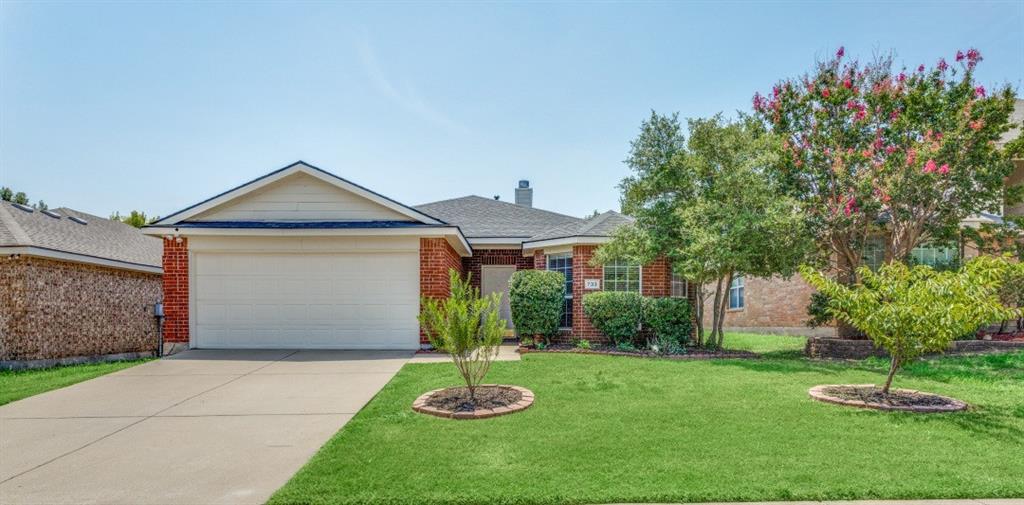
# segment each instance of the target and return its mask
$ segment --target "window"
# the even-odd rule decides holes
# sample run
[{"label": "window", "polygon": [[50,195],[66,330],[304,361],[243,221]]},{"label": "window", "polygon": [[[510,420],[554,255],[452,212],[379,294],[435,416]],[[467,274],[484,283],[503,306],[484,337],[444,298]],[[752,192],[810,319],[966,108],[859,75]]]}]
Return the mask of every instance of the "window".
[{"label": "window", "polygon": [[603,275],[604,289],[606,291],[640,292],[641,280],[640,282],[641,268],[639,263],[622,260],[614,260],[604,265]]},{"label": "window", "polygon": [[671,297],[678,298],[686,298],[688,289],[688,281],[678,274],[673,273],[671,279]]},{"label": "window", "polygon": [[934,268],[955,268],[959,261],[959,252],[956,248],[940,245],[919,245],[912,250],[911,254],[912,264],[917,264],[930,266]]},{"label": "window", "polygon": [[573,321],[573,275],[572,258],[571,254],[565,253],[566,254],[547,255],[547,270],[559,272],[565,276],[565,291],[561,318],[560,323],[560,328],[571,328]]},{"label": "window", "polygon": [[877,237],[870,237],[865,245],[862,260],[864,265],[873,271],[877,271],[884,261],[885,252],[885,248],[881,238]]},{"label": "window", "polygon": [[729,288],[729,309],[740,309],[744,308],[745,300],[745,280],[743,276],[735,276]]}]

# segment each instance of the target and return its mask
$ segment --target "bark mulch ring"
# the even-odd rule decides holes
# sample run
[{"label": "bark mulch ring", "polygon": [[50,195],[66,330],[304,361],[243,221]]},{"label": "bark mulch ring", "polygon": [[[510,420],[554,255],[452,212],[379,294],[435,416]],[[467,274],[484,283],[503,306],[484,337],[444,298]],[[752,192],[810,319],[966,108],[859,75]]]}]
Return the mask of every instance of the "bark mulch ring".
[{"label": "bark mulch ring", "polygon": [[903,389],[891,389],[888,395],[883,395],[880,387],[873,385],[821,385],[810,388],[809,393],[812,399],[824,402],[855,407],[891,411],[904,411],[924,413],[952,412],[966,410],[969,406],[964,402],[956,399],[935,394]]},{"label": "bark mulch ring", "polygon": [[455,387],[433,390],[418,397],[413,404],[414,411],[439,417],[458,419],[479,419],[499,416],[523,410],[531,406],[534,400],[533,392],[525,388],[516,386],[492,384],[477,386],[474,400],[470,398],[469,389],[465,387]]},{"label": "bark mulch ring", "polygon": [[700,347],[685,347],[682,353],[662,354],[647,350],[623,351],[614,346],[600,345],[593,345],[588,349],[565,344],[552,344],[542,349],[519,347],[519,353],[565,353],[596,354],[618,356],[624,356],[681,360],[733,359],[739,358],[744,359],[753,359],[761,357],[757,353],[739,350],[713,350]]}]

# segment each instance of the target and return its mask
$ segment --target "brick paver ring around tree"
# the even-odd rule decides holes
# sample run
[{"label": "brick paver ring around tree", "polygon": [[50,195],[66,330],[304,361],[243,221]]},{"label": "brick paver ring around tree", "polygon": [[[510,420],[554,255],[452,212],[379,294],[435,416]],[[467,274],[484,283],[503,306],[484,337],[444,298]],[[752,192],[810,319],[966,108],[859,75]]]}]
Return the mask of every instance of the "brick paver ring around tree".
[{"label": "brick paver ring around tree", "polygon": [[455,412],[439,409],[426,404],[431,396],[448,388],[436,389],[423,394],[414,401],[412,407],[414,411],[443,418],[460,419],[483,419],[505,415],[524,410],[532,405],[534,401],[534,393],[528,389],[517,386],[492,384],[478,386],[482,388],[493,387],[512,389],[520,393],[520,399],[516,402],[507,406],[490,409],[478,409],[467,412]]}]

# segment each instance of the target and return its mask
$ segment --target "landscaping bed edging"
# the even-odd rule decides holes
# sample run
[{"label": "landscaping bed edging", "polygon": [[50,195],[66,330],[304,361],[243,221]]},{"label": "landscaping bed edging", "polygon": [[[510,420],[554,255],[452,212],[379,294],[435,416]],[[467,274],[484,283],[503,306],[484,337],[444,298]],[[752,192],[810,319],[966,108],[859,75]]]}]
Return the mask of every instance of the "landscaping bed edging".
[{"label": "landscaping bed edging", "polygon": [[416,399],[412,405],[413,411],[442,418],[457,419],[484,419],[509,414],[527,409],[534,403],[534,393],[528,389],[517,386],[493,384],[479,385],[482,389],[489,387],[512,389],[520,393],[520,399],[516,402],[507,406],[488,409],[476,409],[472,411],[452,411],[444,410],[428,405],[428,401],[434,394],[452,388],[442,388],[433,390],[423,394]]},{"label": "landscaping bed edging", "polygon": [[587,349],[570,346],[564,346],[553,345],[543,349],[519,347],[518,352],[522,354],[531,353],[568,353],[634,357],[641,358],[657,358],[675,360],[700,360],[723,359],[755,359],[760,358],[759,354],[749,351],[727,350],[722,351],[690,350],[686,353],[680,354],[660,354],[648,351],[623,351],[613,348],[595,348]]},{"label": "landscaping bed edging", "polygon": [[[845,359],[858,360],[870,357],[884,357],[888,356],[885,350],[874,346],[871,340],[850,339],[827,337],[809,337],[807,341],[804,353],[807,357],[815,359]],[[946,353],[950,354],[956,354],[1024,350],[1024,342],[1018,341],[984,340],[955,340]]]},{"label": "landscaping bed edging", "polygon": [[890,390],[893,392],[918,395],[943,400],[945,404],[933,405],[898,405],[849,399],[836,396],[828,391],[831,388],[847,387],[854,388],[875,388],[875,384],[863,384],[859,385],[821,385],[813,387],[809,390],[810,397],[816,401],[860,408],[888,411],[901,411],[921,413],[934,413],[953,412],[965,410],[969,407],[964,401],[932,393],[922,392],[914,390],[898,389]]}]

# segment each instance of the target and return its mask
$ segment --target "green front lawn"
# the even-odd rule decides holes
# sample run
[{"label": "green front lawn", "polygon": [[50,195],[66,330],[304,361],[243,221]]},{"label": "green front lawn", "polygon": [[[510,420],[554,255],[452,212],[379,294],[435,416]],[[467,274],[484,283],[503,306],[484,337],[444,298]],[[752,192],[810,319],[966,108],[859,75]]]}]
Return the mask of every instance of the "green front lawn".
[{"label": "green front lawn", "polygon": [[675,361],[584,355],[527,354],[521,362],[496,362],[488,380],[528,387],[538,395],[533,407],[522,413],[480,421],[451,421],[413,413],[409,404],[423,391],[459,383],[453,366],[444,364],[408,365],[285,486],[272,498],[271,503],[570,503],[1003,497],[1024,495],[1024,354],[937,359],[914,365],[896,384],[949,395],[971,402],[973,410],[956,414],[926,415],[865,411],[810,401],[806,390],[816,384],[881,382],[886,362],[882,360],[851,364],[811,362],[797,356],[803,339],[729,334],[728,345],[771,353],[764,360]]},{"label": "green front lawn", "polygon": [[63,366],[50,368],[12,371],[8,370],[0,371],[0,405],[2,405],[51,390],[60,388],[143,363],[148,360],[125,361]]}]

